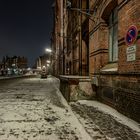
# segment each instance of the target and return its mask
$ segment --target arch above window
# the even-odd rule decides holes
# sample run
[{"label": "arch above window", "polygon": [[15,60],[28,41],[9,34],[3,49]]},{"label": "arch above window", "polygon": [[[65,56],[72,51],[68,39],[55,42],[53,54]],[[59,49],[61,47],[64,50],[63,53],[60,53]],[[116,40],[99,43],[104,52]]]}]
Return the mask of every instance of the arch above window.
[{"label": "arch above window", "polygon": [[100,14],[101,14],[101,18],[105,23],[106,21],[106,23],[108,27],[108,43],[109,55],[108,53],[109,58],[109,62],[114,62],[118,61],[118,7],[117,9],[118,5],[118,0],[108,0],[108,2],[104,2],[103,5],[104,5]]},{"label": "arch above window", "polygon": [[118,0],[110,0],[110,2],[108,2],[106,6],[102,9],[101,17],[108,25],[109,23],[109,19],[111,12],[112,14],[113,9],[115,9],[118,5]]}]

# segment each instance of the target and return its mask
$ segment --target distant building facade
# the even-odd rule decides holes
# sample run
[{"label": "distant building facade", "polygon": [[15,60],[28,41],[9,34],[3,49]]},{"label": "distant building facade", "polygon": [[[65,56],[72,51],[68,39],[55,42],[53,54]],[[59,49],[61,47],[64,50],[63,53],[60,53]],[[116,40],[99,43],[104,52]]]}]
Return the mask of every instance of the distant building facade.
[{"label": "distant building facade", "polygon": [[54,24],[53,41],[54,54],[58,55],[57,63],[53,64],[57,66],[54,73],[66,75],[78,75],[85,76],[87,75],[91,77],[93,85],[95,88],[98,100],[103,102],[112,106],[124,114],[140,122],[140,99],[140,33],[140,17],[139,19],[140,11],[140,1],[138,0],[72,0],[56,0],[55,5]]},{"label": "distant building facade", "polygon": [[43,55],[38,57],[36,62],[36,66],[38,69],[42,69],[44,65],[46,68],[47,66],[47,60],[50,60],[51,59],[50,55],[46,54]]},{"label": "distant building facade", "polygon": [[6,56],[4,57],[3,58],[1,64],[1,69],[5,69],[10,68],[13,66],[20,69],[23,69],[28,67],[28,62],[27,58],[18,56],[8,57],[10,56]]}]

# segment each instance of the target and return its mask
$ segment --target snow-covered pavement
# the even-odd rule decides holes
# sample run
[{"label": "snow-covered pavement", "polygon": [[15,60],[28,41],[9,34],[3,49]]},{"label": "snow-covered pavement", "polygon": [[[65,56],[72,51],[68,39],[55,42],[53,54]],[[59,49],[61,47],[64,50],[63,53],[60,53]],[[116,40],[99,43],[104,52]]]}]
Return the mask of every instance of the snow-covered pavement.
[{"label": "snow-covered pavement", "polygon": [[84,100],[80,101],[72,103],[71,104],[72,109],[77,117],[88,133],[89,133],[93,140],[140,140],[140,125],[136,122],[126,117],[115,110],[108,106],[103,104],[96,101],[91,101]]},{"label": "snow-covered pavement", "polygon": [[28,79],[8,80],[4,80],[0,81],[0,140],[90,140],[92,139],[88,134],[75,116],[66,102],[58,89],[59,85],[59,81],[54,78],[50,77],[47,79],[32,78]]},{"label": "snow-covered pavement", "polygon": [[59,80],[53,77],[48,77],[47,79],[33,78],[22,79],[18,79],[0,80],[0,140],[140,140],[140,128],[139,124],[124,116],[119,113],[115,110],[105,105],[95,101],[80,101],[70,104],[71,108],[67,103],[63,97],[59,90]]}]

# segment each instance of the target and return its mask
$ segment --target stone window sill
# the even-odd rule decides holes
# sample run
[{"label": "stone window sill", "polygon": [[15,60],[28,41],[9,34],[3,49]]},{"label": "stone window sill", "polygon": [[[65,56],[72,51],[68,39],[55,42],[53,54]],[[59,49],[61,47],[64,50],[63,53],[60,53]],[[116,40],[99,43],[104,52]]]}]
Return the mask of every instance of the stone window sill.
[{"label": "stone window sill", "polygon": [[103,74],[108,73],[106,74],[111,73],[113,74],[114,73],[118,73],[118,63],[112,63],[105,65],[100,71],[100,73],[105,73]]}]

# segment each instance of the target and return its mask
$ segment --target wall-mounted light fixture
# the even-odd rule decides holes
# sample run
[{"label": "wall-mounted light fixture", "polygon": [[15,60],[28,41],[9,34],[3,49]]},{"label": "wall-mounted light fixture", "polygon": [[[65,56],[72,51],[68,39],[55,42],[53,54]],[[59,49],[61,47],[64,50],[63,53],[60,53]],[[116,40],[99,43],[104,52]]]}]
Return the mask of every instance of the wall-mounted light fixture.
[{"label": "wall-mounted light fixture", "polygon": [[52,51],[51,49],[47,48],[44,50],[49,53],[53,52]]},{"label": "wall-mounted light fixture", "polygon": [[[90,20],[94,22],[95,22],[95,20],[91,18],[93,15],[89,13],[91,12],[88,12],[92,10],[88,9],[84,9],[76,8],[71,7],[71,2],[68,0],[67,1],[67,5],[66,5],[68,10],[75,11],[77,11],[81,13],[82,14],[87,15]],[[96,15],[95,11],[96,12],[95,10],[91,11],[94,13],[94,16]]]},{"label": "wall-mounted light fixture", "polygon": [[51,66],[49,65],[51,64],[47,64],[47,67]]},{"label": "wall-mounted light fixture", "polygon": [[59,33],[57,33],[58,36],[72,41],[72,37],[66,36],[64,36]]},{"label": "wall-mounted light fixture", "polygon": [[49,60],[46,61],[48,65],[49,64],[52,62]]}]

